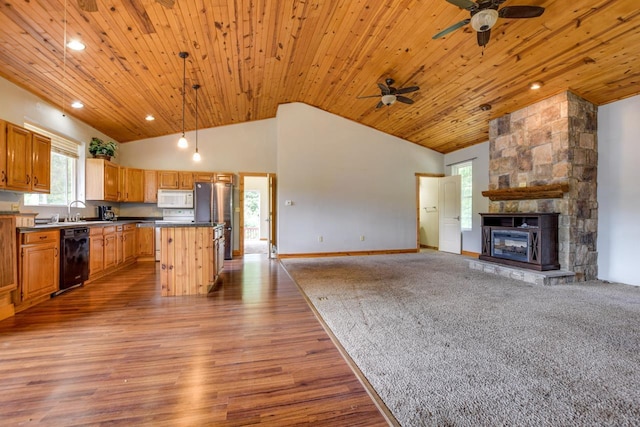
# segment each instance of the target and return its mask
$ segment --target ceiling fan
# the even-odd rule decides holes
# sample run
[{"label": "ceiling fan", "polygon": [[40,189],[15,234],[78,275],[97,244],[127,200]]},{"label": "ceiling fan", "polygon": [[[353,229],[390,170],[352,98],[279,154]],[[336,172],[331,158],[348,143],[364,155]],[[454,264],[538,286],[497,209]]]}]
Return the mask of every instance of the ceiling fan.
[{"label": "ceiling fan", "polygon": [[414,100],[401,95],[419,90],[419,86],[412,86],[398,89],[392,86],[396,82],[392,79],[388,77],[385,81],[386,84],[378,83],[381,93],[380,95],[363,96],[357,97],[359,99],[380,97],[381,99],[375,108],[380,108],[384,106],[389,106],[395,103],[396,101],[407,104],[413,104]]},{"label": "ceiling fan", "polygon": [[472,27],[477,33],[477,37],[478,45],[483,47],[487,45],[490,39],[491,29],[496,23],[498,18],[518,19],[525,18],[532,18],[541,16],[545,10],[544,7],[534,6],[506,6],[499,9],[499,6],[507,0],[479,0],[476,2],[469,0],[445,0],[448,2],[470,12],[472,18],[463,20],[453,25],[434,35],[433,39],[441,38],[450,33],[470,23]]},{"label": "ceiling fan", "polygon": [[[77,3],[80,9],[87,12],[94,12],[98,11],[97,0],[77,0]],[[169,8],[173,8],[174,4],[175,4],[175,0],[155,0],[163,6]]]}]

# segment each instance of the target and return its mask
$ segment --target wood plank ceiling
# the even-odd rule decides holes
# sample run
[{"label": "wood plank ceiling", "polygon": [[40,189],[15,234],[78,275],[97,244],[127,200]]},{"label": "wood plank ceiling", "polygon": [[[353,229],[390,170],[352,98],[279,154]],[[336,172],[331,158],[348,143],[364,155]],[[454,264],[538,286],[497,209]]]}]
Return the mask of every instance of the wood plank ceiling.
[{"label": "wood plank ceiling", "polygon": [[[636,0],[507,0],[503,6],[533,5],[547,8],[542,17],[529,19],[499,19],[484,53],[469,25],[435,41],[431,36],[470,15],[444,0],[177,0],[170,9],[163,0],[96,0],[97,12],[84,12],[75,0],[6,0],[0,4],[0,75],[67,112],[120,142],[124,142],[181,132],[183,61],[177,53],[187,50],[186,130],[195,129],[194,84],[200,84],[198,115],[199,129],[274,117],[279,103],[302,102],[443,153],[488,140],[488,121],[568,89],[598,105],[640,94],[640,9]],[[361,96],[380,94],[377,83],[393,77],[398,87],[418,85],[421,90],[405,95],[416,102],[411,105],[396,103],[376,110],[377,98],[357,99]],[[88,47],[79,53],[64,48],[66,3],[66,39],[81,39]],[[540,80],[545,84],[539,91],[528,90],[529,82]],[[67,105],[74,100],[82,101],[86,108],[74,111]],[[491,111],[481,111],[480,104],[491,104]],[[154,114],[155,122],[144,121],[146,114]]]}]

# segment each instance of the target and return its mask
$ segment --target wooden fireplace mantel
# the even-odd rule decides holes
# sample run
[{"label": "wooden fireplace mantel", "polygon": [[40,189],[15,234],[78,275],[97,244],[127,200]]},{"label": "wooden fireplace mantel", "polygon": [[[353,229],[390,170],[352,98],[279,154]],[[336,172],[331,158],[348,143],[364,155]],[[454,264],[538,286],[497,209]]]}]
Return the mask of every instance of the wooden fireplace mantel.
[{"label": "wooden fireplace mantel", "polygon": [[492,201],[515,200],[545,199],[550,198],[562,198],[564,193],[569,191],[569,183],[562,183],[556,184],[534,186],[482,191],[482,195],[489,198]]}]

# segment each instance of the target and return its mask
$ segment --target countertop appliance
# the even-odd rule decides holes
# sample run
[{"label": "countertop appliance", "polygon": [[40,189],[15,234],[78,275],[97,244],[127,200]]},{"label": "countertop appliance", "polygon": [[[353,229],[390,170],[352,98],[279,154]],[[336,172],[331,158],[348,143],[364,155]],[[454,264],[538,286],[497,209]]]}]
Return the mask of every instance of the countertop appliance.
[{"label": "countertop appliance", "polygon": [[[194,222],[194,209],[163,209],[163,220],[158,220],[155,222],[161,224],[174,223],[190,223]],[[154,231],[155,231],[155,260],[160,262],[161,235],[160,227],[156,227]]]},{"label": "countertop appliance", "polygon": [[115,214],[111,206],[98,206],[97,208],[98,212],[98,216],[99,220],[107,221],[111,221],[115,220]]},{"label": "countertop appliance", "polygon": [[229,183],[223,183],[195,182],[195,222],[200,223],[207,223],[224,224],[225,248],[225,259],[228,260],[232,259],[232,252],[233,240],[232,236],[233,216],[233,185]]},{"label": "countertop appliance", "polygon": [[59,290],[56,294],[61,293],[71,288],[82,285],[89,276],[89,248],[90,246],[89,227],[75,227],[61,229],[60,262],[60,271]]},{"label": "countertop appliance", "polygon": [[158,199],[157,206],[160,208],[185,209],[192,209],[194,206],[194,194],[193,190],[170,190],[160,189],[158,192]]}]

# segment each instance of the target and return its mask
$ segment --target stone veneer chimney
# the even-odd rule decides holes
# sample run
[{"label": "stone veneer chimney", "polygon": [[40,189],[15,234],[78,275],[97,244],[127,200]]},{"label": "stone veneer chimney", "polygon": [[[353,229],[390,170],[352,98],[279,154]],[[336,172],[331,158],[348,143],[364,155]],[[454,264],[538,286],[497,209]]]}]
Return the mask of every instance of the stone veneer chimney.
[{"label": "stone veneer chimney", "polygon": [[489,133],[490,145],[489,190],[562,183],[569,183],[569,191],[560,199],[548,199],[505,201],[491,201],[489,207],[490,212],[510,213],[515,212],[559,212],[559,259],[561,268],[575,273],[575,281],[597,279],[597,107],[569,91],[557,95],[510,114],[491,121]]}]

